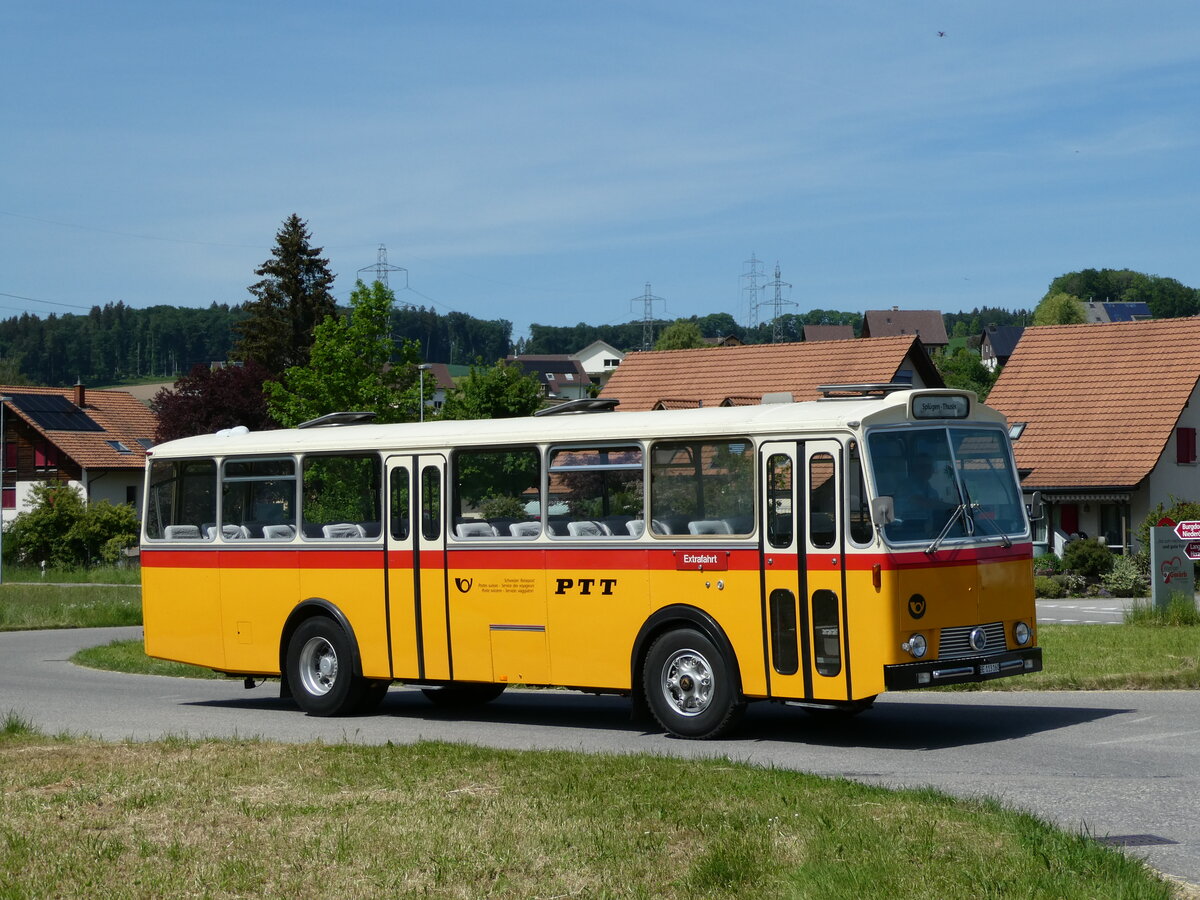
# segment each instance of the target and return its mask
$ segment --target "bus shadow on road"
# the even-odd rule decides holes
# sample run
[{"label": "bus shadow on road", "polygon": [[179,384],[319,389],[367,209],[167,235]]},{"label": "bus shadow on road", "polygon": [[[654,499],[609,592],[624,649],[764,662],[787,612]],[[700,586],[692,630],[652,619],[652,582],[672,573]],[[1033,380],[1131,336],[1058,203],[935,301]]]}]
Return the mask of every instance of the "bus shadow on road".
[{"label": "bus shadow on road", "polygon": [[[802,709],[766,702],[751,703],[742,724],[719,743],[783,742],[832,747],[909,750],[932,750],[990,743],[1066,728],[1129,712],[1126,708],[1103,709],[1068,705],[1026,705],[1015,695],[1012,703],[912,702],[890,699],[854,717],[808,713]],[[590,695],[562,690],[511,690],[489,704],[449,709],[432,705],[417,689],[394,687],[375,713],[342,719],[386,718],[429,723],[514,726],[529,729],[581,729],[664,736],[662,729],[649,719],[634,719],[630,701],[623,697]],[[189,705],[249,709],[264,713],[274,711],[290,716],[303,715],[292,702],[273,694],[200,701]]]}]

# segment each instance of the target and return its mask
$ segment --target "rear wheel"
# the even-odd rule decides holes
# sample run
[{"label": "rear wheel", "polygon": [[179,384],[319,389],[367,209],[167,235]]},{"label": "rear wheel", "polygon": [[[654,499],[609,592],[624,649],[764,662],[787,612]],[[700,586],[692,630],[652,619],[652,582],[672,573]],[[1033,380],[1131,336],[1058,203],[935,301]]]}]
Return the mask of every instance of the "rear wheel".
[{"label": "rear wheel", "polygon": [[429,701],[438,707],[467,707],[485,704],[499,697],[507,685],[491,683],[460,683],[433,688],[426,688],[421,691]]},{"label": "rear wheel", "polygon": [[712,739],[725,734],[738,723],[746,706],[739,695],[733,670],[720,649],[705,635],[695,629],[680,629],[663,634],[649,647],[643,671],[643,686],[648,704],[659,724],[670,733],[679,737],[695,739]]},{"label": "rear wheel", "polygon": [[[306,713],[316,716],[339,716],[359,711],[367,683],[353,672],[353,656],[351,640],[343,628],[330,618],[319,616],[305,620],[297,628],[288,644],[287,663],[288,677],[293,698]],[[382,699],[381,692],[376,702]]]}]

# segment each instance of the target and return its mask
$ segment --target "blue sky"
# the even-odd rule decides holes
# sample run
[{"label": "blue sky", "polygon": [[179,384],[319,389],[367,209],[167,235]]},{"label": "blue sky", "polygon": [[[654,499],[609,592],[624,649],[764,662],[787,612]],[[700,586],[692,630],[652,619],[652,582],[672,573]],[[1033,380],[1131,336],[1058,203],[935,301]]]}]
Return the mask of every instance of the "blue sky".
[{"label": "blue sky", "polygon": [[329,257],[341,302],[384,243],[390,263],[409,270],[390,279],[399,300],[512,321],[518,338],[530,324],[618,323],[640,317],[645,283],[664,301],[654,311],[668,318],[725,311],[747,320],[742,274],[752,253],[794,286],[784,296],[805,309],[1033,307],[1056,275],[1088,267],[1130,268],[1200,286],[1196,225],[1200,206],[1200,4],[1188,2],[762,2],[330,2],[74,3],[16,0],[5,5],[0,45],[0,315],[66,313],[121,299],[132,307],[242,302],[286,215],[299,213]]}]

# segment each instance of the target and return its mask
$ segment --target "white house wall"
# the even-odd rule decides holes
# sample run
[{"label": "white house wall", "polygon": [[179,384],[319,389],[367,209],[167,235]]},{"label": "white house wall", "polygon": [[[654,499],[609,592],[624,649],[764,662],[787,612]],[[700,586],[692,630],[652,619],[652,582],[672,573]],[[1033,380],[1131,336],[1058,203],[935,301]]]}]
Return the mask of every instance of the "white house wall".
[{"label": "white house wall", "polygon": [[1200,390],[1195,387],[1157,463],[1147,480],[1147,493],[1145,504],[1140,511],[1134,507],[1135,525],[1140,524],[1145,515],[1160,502],[1169,506],[1173,499],[1200,501],[1200,466],[1196,463],[1183,464],[1177,463],[1177,427],[1188,427],[1200,430]]}]

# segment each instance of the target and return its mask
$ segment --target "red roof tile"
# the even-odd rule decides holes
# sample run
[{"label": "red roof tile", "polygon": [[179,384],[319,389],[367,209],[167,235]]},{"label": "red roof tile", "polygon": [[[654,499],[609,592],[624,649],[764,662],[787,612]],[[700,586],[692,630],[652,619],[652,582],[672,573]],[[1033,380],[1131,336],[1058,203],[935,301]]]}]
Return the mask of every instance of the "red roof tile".
[{"label": "red roof tile", "polygon": [[[101,427],[103,431],[68,431],[45,428],[11,402],[5,403],[6,415],[21,419],[32,429],[42,434],[65,454],[85,469],[141,469],[145,462],[145,450],[137,439],[153,440],[157,419],[148,408],[126,391],[100,390],[85,390],[83,412]],[[39,394],[60,396],[74,401],[74,389],[19,386],[0,386],[1,394]],[[108,441],[120,442],[132,452],[124,453],[109,445]]]},{"label": "red roof tile", "polygon": [[1029,488],[1134,487],[1155,467],[1200,377],[1200,318],[1026,328],[1010,359],[986,401],[1013,421],[1028,423],[1014,447],[1018,469],[1031,471],[1022,483]]},{"label": "red roof tile", "polygon": [[665,408],[688,406],[718,407],[726,398],[760,397],[768,393],[791,393],[796,401],[818,398],[818,386],[828,384],[891,382],[902,368],[915,368],[921,384],[941,386],[942,382],[915,336],[760,345],[630,353],[615,371],[599,396],[620,399],[619,411],[652,410],[658,402]]}]

